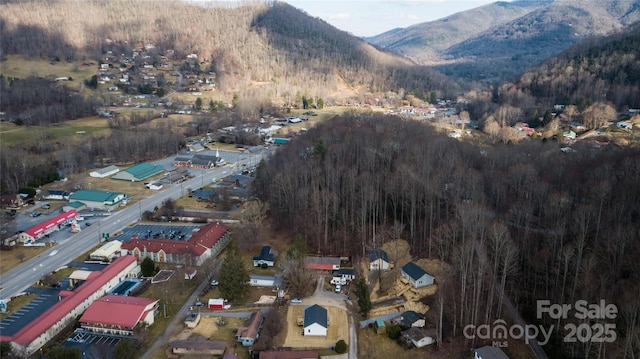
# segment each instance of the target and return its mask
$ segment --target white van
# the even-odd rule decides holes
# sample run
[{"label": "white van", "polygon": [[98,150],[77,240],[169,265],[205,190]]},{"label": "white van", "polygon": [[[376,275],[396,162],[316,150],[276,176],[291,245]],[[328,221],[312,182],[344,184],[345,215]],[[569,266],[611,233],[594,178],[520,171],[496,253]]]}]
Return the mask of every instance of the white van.
[{"label": "white van", "polygon": [[342,292],[341,291],[341,285],[339,284],[337,284],[335,288],[335,292],[338,293]]}]

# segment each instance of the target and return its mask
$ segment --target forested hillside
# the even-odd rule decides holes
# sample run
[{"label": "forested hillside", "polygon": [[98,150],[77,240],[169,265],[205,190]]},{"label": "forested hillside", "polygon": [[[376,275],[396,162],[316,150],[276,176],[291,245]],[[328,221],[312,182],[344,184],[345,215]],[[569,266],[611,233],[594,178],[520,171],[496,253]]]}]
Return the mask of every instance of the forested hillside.
[{"label": "forested hillside", "polygon": [[[449,341],[462,336],[462,328],[468,324],[489,324],[508,315],[494,288],[504,289],[531,322],[547,326],[555,324],[552,341],[544,347],[551,358],[632,358],[640,349],[640,302],[636,296],[640,291],[640,247],[637,220],[640,216],[640,154],[637,149],[583,149],[573,156],[560,156],[556,145],[537,141],[517,146],[482,147],[436,135],[422,123],[385,117],[359,115],[326,122],[284,146],[258,171],[257,184],[260,197],[270,203],[271,217],[279,228],[305,237],[312,251],[324,254],[348,253],[363,259],[366,249],[378,248],[386,241],[399,238],[408,239],[414,258],[437,258],[451,263],[456,271],[454,281],[440,284],[438,301],[432,303],[432,313],[439,313],[438,303],[443,304],[444,322],[441,339]],[[602,299],[617,306],[619,314],[615,320],[617,339],[612,343],[563,343],[563,324],[590,322],[572,317],[558,322],[546,317],[541,320],[534,318],[538,299],[548,299],[552,303],[573,303],[580,298],[594,304]],[[479,345],[468,340],[464,346]],[[439,323],[436,316],[429,323]]]},{"label": "forested hillside", "polygon": [[392,34],[382,35],[368,39],[372,43],[408,56],[420,63],[427,63],[448,76],[464,82],[476,81],[495,82],[510,80],[532,66],[538,65],[543,61],[592,36],[608,35],[634,23],[640,19],[640,2],[611,0],[599,1],[554,0],[550,1],[526,1],[498,2],[462,12],[440,20],[412,26],[402,30],[394,30]]},{"label": "forested hillside", "polygon": [[23,54],[51,59],[71,61],[96,60],[108,50],[129,53],[136,47],[152,44],[161,51],[174,50],[174,57],[196,54],[198,58],[212,63],[217,76],[218,87],[230,100],[232,96],[259,98],[284,103],[294,103],[296,96],[321,97],[330,102],[357,99],[364,93],[404,90],[423,94],[434,90],[447,94],[455,94],[456,87],[439,74],[424,67],[413,66],[407,59],[377,50],[365,42],[356,38],[281,2],[248,2],[239,4],[213,3],[208,8],[179,1],[86,1],[81,4],[72,0],[51,1],[35,0],[20,2],[6,2],[0,5],[0,29],[3,34],[0,41],[3,54]]},{"label": "forested hillside", "polygon": [[581,98],[604,102],[610,101],[618,108],[630,107],[635,108],[640,107],[640,60],[638,50],[640,46],[640,25],[636,25],[624,32],[604,38],[596,38],[582,43],[538,66],[529,70],[521,76],[517,86],[527,90],[541,102],[548,105],[557,104],[571,104],[574,99]]}]

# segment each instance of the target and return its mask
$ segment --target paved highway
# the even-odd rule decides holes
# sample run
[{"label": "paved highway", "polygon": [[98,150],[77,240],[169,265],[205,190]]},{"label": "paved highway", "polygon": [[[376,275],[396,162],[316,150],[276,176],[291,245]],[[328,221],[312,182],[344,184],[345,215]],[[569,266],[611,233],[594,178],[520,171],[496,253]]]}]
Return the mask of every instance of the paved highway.
[{"label": "paved highway", "polygon": [[[152,210],[168,198],[178,199],[187,188],[199,188],[203,185],[237,172],[244,164],[249,165],[258,163],[262,158],[264,152],[241,156],[238,162],[208,171],[202,172],[197,176],[180,184],[174,184],[157,193],[138,202],[131,204],[126,208],[112,212],[110,216],[102,218],[83,230],[61,241],[55,246],[38,256],[26,262],[4,274],[0,277],[0,299],[8,299],[24,291],[46,274],[66,265],[77,257],[93,248],[101,241],[102,233],[115,233],[128,225],[139,220],[141,214],[148,210]],[[54,250],[58,250],[55,254],[51,255]]]}]

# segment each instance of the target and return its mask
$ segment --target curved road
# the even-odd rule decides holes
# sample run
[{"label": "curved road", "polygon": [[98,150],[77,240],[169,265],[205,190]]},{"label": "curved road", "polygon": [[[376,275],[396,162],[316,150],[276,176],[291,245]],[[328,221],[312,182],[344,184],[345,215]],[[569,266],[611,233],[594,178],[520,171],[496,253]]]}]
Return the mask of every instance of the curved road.
[{"label": "curved road", "polygon": [[[204,182],[210,183],[234,173],[234,166],[239,167],[257,159],[253,156],[258,156],[258,162],[262,157],[262,153],[254,153],[243,157],[234,165],[229,165],[211,170],[184,182],[180,185],[174,184],[155,194],[136,203],[132,204],[121,210],[115,211],[109,216],[96,221],[91,227],[87,227],[80,232],[72,235],[40,255],[1,275],[0,280],[0,299],[8,299],[24,291],[46,274],[66,265],[101,242],[102,233],[114,233],[139,220],[142,213],[159,205],[168,198],[181,198],[183,188],[200,188]],[[58,251],[55,255],[51,255],[54,250]]]}]

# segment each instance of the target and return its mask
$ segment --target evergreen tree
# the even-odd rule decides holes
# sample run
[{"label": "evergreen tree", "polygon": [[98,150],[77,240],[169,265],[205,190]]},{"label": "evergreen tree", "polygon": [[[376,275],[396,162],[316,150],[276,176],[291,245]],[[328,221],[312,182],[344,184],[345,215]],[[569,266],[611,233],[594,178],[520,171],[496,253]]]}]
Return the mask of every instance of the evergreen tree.
[{"label": "evergreen tree", "polygon": [[231,242],[227,249],[227,252],[220,270],[219,283],[219,289],[222,296],[229,301],[232,302],[243,299],[248,291],[249,283],[249,275],[245,267],[242,259],[235,244]]},{"label": "evergreen tree", "polygon": [[154,261],[149,257],[145,257],[141,262],[140,266],[142,275],[144,277],[150,277],[156,274],[156,267]]},{"label": "evergreen tree", "polygon": [[195,110],[197,111],[201,111],[202,107],[202,99],[199,97],[198,97],[195,102]]},{"label": "evergreen tree", "polygon": [[355,291],[358,300],[358,304],[360,308],[361,313],[366,317],[372,308],[372,302],[371,304],[369,289],[366,282],[362,277],[356,281],[355,286],[356,286]]}]

